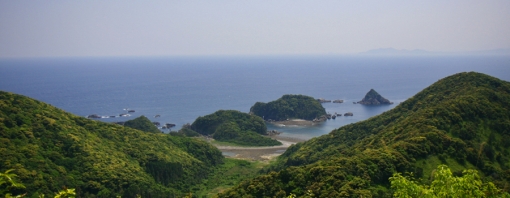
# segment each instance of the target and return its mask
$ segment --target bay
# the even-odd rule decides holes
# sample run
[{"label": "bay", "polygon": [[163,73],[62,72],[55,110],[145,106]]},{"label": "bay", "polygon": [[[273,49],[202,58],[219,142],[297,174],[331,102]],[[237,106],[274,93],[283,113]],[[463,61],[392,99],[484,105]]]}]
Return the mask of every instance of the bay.
[{"label": "bay", "polygon": [[[6,59],[0,60],[0,90],[12,92],[28,96],[80,116],[95,114],[106,116],[128,113],[123,109],[132,109],[136,111],[129,117],[120,117],[100,119],[105,122],[125,121],[143,115],[154,121],[177,124],[176,130],[186,123],[192,123],[197,117],[206,115],[221,109],[230,109],[247,112],[255,102],[268,102],[277,99],[285,94],[300,94],[333,100],[338,99],[345,100],[342,104],[328,103],[322,104],[329,113],[340,113],[351,112],[355,115],[351,117],[342,116],[313,127],[280,127],[268,124],[268,129],[274,129],[285,132],[281,135],[306,139],[325,134],[338,127],[370,118],[389,110],[440,79],[461,72],[475,71],[493,76],[506,81],[510,81],[510,56],[452,56],[418,57],[330,56],[280,56],[234,57],[223,57],[160,57],[60,58]],[[352,103],[362,99],[367,92],[372,88],[396,104],[380,106],[365,106]]]}]

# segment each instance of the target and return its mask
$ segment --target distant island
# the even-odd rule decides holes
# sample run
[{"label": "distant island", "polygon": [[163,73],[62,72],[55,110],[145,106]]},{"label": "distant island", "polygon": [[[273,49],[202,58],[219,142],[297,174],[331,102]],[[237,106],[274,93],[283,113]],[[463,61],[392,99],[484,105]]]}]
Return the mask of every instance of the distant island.
[{"label": "distant island", "polygon": [[268,103],[258,102],[253,105],[250,109],[250,112],[262,118],[267,121],[284,121],[290,119],[301,119],[310,121],[325,117],[326,113],[325,109],[320,102],[312,97],[303,95],[283,95],[282,97],[274,101]]},{"label": "distant island", "polygon": [[431,55],[435,56],[440,55],[438,56],[465,55],[474,55],[489,56],[510,55],[510,48],[505,48],[488,50],[468,51],[447,52],[433,51],[429,51],[421,49],[415,49],[411,50],[403,49],[396,49],[391,47],[389,48],[381,48],[369,50],[364,52],[360,52],[359,55],[388,56],[431,56]]},{"label": "distant island", "polygon": [[373,89],[371,89],[365,96],[361,101],[357,102],[358,104],[371,105],[392,104],[394,103],[392,102],[391,102],[387,99],[383,97]]},{"label": "distant island", "polygon": [[403,49],[399,50],[394,48],[381,48],[377,49],[374,49],[359,53],[361,55],[407,55],[427,55],[440,54],[437,52],[433,52],[420,49],[409,50]]}]

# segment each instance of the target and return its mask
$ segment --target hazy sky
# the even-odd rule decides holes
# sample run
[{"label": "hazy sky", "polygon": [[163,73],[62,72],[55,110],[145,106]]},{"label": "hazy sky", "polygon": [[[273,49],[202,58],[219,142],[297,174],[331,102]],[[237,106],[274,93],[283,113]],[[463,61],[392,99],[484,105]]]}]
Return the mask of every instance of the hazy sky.
[{"label": "hazy sky", "polygon": [[295,0],[263,1],[196,1],[192,0],[174,1],[89,1],[50,1],[0,0],[0,57],[94,56],[168,56],[191,55],[267,55],[290,54],[335,54],[356,53],[372,49],[392,47],[398,49],[422,49],[432,51],[465,51],[510,48],[510,0],[472,0],[382,1],[348,1],[339,0],[327,1]]}]

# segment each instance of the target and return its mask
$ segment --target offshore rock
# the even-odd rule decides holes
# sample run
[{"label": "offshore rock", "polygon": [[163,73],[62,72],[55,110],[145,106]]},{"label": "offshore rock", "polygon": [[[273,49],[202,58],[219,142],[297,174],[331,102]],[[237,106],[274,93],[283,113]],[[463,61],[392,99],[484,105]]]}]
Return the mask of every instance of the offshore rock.
[{"label": "offshore rock", "polygon": [[316,100],[319,101],[321,103],[330,103],[331,101],[332,100],[328,100],[323,98],[320,98]]},{"label": "offshore rock", "polygon": [[102,117],[96,114],[91,114],[93,115],[88,115],[87,118],[92,118],[97,119]]},{"label": "offshore rock", "polygon": [[362,100],[358,102],[359,104],[370,105],[376,105],[389,104],[393,104],[393,102],[391,102],[387,99],[383,97],[379,94],[373,89],[371,89],[365,96]]},{"label": "offshore rock", "polygon": [[338,99],[336,100],[334,100],[333,103],[343,103],[345,101]]}]

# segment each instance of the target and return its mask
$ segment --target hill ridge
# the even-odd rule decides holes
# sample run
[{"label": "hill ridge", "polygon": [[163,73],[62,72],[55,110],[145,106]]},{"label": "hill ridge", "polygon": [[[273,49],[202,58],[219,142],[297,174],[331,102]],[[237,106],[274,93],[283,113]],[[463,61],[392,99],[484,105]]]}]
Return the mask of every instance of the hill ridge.
[{"label": "hill ridge", "polygon": [[98,196],[107,197],[123,196],[130,197],[137,194],[146,197],[166,197],[170,195],[180,196],[187,192],[192,185],[200,182],[215,165],[222,163],[223,157],[220,151],[208,143],[189,138],[176,137],[159,133],[148,133],[114,124],[91,120],[71,114],[47,104],[21,95],[0,91],[0,164],[2,171],[9,169],[15,169],[19,178],[26,186],[30,197],[34,194],[48,194],[58,191],[64,186],[75,188],[80,197]]},{"label": "hill ridge", "polygon": [[437,165],[442,163],[448,165],[456,172],[469,168],[477,168],[487,180],[492,180],[500,188],[508,192],[510,180],[510,108],[510,83],[487,75],[474,72],[463,72],[442,79],[431,85],[391,110],[367,120],[344,126],[330,133],[290,147],[278,160],[275,165],[267,169],[267,174],[246,182],[220,195],[220,197],[236,197],[236,195],[249,195],[257,197],[270,196],[284,196],[290,194],[304,195],[307,190],[319,197],[366,196],[390,196],[388,179],[394,172],[414,172],[417,179],[428,181],[430,174]]}]

